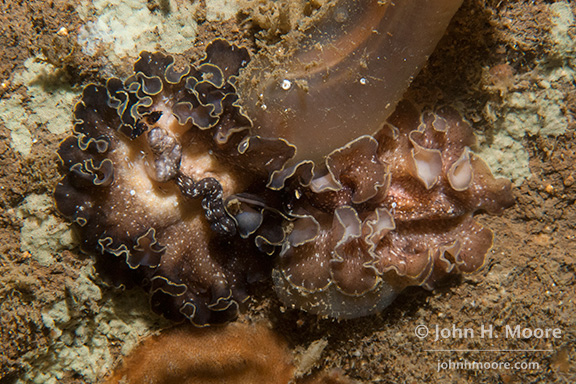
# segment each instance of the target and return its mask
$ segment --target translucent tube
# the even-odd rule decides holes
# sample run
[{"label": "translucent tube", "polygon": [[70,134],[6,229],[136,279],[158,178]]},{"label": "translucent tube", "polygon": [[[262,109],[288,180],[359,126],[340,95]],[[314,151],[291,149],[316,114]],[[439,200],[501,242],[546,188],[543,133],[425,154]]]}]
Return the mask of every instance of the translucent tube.
[{"label": "translucent tube", "polygon": [[293,166],[305,160],[319,161],[333,150],[342,146],[359,136],[376,132],[391,113],[414,77],[422,67],[444,33],[452,17],[463,0],[340,0],[324,5],[320,20],[304,32],[291,33],[273,48],[260,53],[254,58],[241,76],[239,87],[243,108],[254,123],[254,134],[266,138],[283,138],[296,147],[296,154],[285,167]]}]

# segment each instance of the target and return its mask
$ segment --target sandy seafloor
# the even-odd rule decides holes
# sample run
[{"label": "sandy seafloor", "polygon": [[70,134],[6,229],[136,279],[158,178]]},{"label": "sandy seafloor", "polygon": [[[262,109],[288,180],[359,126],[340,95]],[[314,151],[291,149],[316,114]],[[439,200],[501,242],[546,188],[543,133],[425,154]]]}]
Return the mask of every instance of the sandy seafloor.
[{"label": "sandy seafloor", "polygon": [[[497,237],[485,269],[474,275],[451,279],[432,292],[410,287],[380,315],[348,321],[333,321],[282,307],[267,282],[260,284],[242,312],[239,322],[265,321],[286,340],[297,357],[310,350],[305,373],[340,368],[345,375],[360,383],[576,383],[576,158],[575,125],[576,103],[576,3],[568,1],[526,1],[466,0],[443,40],[409,91],[411,98],[431,104],[453,104],[473,125],[479,140],[478,150],[496,175],[512,179],[517,204],[499,217],[478,216],[479,221],[493,229]],[[161,49],[195,59],[212,38],[219,36],[253,47],[257,30],[265,43],[298,22],[297,8],[260,0],[251,4],[225,0],[173,0],[7,1],[0,3],[0,323],[0,383],[99,383],[143,337],[171,325],[150,311],[143,291],[119,291],[106,287],[93,272],[90,258],[80,253],[67,223],[54,209],[51,193],[59,178],[55,152],[59,143],[72,130],[72,109],[84,85],[112,76],[126,77],[139,51]],[[465,327],[477,330],[491,326],[503,335],[506,327],[559,329],[558,338],[417,338],[414,331],[418,325],[444,328]],[[462,361],[531,364],[529,368],[438,369],[439,364]],[[280,29],[278,19],[287,20]]]}]

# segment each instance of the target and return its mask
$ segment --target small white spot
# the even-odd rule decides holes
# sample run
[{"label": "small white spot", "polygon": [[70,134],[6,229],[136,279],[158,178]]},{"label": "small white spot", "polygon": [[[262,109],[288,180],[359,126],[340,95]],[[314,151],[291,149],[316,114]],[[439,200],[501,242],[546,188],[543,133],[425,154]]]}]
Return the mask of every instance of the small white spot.
[{"label": "small white spot", "polygon": [[261,108],[262,110],[266,110],[267,108],[266,104],[262,104]]},{"label": "small white spot", "polygon": [[366,78],[362,78],[359,80],[360,84],[364,85],[367,84],[367,80]]},{"label": "small white spot", "polygon": [[290,80],[286,79],[284,79],[281,86],[283,90],[288,90],[290,89],[292,84]]},{"label": "small white spot", "polygon": [[134,196],[136,193],[136,191],[132,189],[133,190],[129,190],[131,191],[129,192],[131,196]]},{"label": "small white spot", "polygon": [[62,27],[58,30],[57,35],[62,36],[68,36],[68,32],[67,28],[63,27]]}]

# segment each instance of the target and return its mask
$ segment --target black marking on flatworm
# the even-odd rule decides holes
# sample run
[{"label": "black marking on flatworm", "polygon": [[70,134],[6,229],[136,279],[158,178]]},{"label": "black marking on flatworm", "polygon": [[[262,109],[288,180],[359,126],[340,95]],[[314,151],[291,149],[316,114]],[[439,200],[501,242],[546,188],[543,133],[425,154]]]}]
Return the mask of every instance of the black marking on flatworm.
[{"label": "black marking on flatworm", "polygon": [[210,177],[204,178],[196,182],[191,178],[180,173],[176,178],[176,183],[184,196],[191,199],[202,197],[201,204],[205,212],[206,218],[210,224],[211,230],[220,235],[234,236],[236,232],[236,226],[234,221],[227,213],[224,207],[222,185],[214,178]]}]

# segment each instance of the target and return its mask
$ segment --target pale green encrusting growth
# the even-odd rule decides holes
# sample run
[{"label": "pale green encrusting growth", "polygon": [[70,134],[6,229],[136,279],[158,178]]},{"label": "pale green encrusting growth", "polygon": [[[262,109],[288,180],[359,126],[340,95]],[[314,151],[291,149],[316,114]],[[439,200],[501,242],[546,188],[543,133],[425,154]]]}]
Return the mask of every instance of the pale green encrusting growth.
[{"label": "pale green encrusting growth", "polygon": [[126,57],[136,58],[141,50],[155,51],[160,48],[172,53],[180,53],[191,47],[196,36],[196,29],[197,25],[194,16],[198,8],[198,2],[177,2],[173,0],[165,1],[155,10],[150,10],[147,6],[149,2],[145,0],[131,0],[127,1],[107,0],[96,0],[94,1],[83,1],[77,9],[80,16],[86,23],[80,30],[78,36],[78,42],[84,53],[92,56],[96,55],[105,57],[113,66],[119,66]]},{"label": "pale green encrusting growth", "polygon": [[23,220],[21,231],[21,250],[24,252],[29,252],[34,259],[44,266],[48,266],[54,262],[54,254],[63,250],[72,248],[75,244],[72,236],[70,227],[51,214],[53,203],[51,196],[45,195],[33,195],[28,196],[21,205],[16,208],[16,215]]},{"label": "pale green encrusting growth", "polygon": [[[122,354],[128,354],[139,340],[157,326],[158,318],[149,314],[148,305],[144,296],[138,291],[123,292],[121,296],[114,299],[93,282],[95,278],[91,266],[86,266],[80,271],[80,275],[73,283],[66,287],[69,292],[69,298],[54,303],[43,311],[42,320],[53,341],[48,350],[29,352],[22,358],[27,371],[17,383],[59,384],[66,375],[80,376],[84,382],[91,383],[99,382],[114,366],[116,362],[113,351],[114,345],[120,345]],[[90,316],[85,315],[92,312]]]},{"label": "pale green encrusting growth", "polygon": [[53,78],[56,69],[51,65],[41,62],[38,57],[28,59],[24,63],[24,70],[14,75],[12,86],[16,87],[21,86],[26,87],[26,92],[31,97],[27,98],[18,93],[13,93],[9,99],[0,99],[0,118],[11,133],[11,145],[21,156],[26,157],[30,154],[32,147],[35,143],[36,130],[44,125],[52,134],[61,134],[70,130],[71,126],[70,112],[78,93],[68,87],[56,86],[52,83],[57,79]]},{"label": "pale green encrusting growth", "polygon": [[486,104],[486,115],[492,116],[495,129],[494,138],[487,144],[486,139],[480,136],[480,146],[479,155],[486,160],[493,172],[500,176],[509,178],[518,186],[532,174],[529,167],[529,155],[521,142],[528,135],[532,136],[557,137],[565,132],[570,122],[566,112],[565,87],[576,80],[576,40],[573,32],[576,28],[575,19],[570,2],[560,1],[549,5],[551,27],[547,43],[553,48],[549,55],[542,58],[534,70],[521,76],[529,86],[509,92],[503,96],[503,105]]}]

